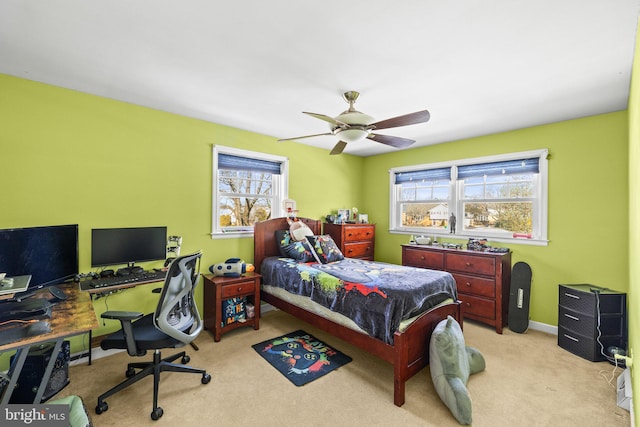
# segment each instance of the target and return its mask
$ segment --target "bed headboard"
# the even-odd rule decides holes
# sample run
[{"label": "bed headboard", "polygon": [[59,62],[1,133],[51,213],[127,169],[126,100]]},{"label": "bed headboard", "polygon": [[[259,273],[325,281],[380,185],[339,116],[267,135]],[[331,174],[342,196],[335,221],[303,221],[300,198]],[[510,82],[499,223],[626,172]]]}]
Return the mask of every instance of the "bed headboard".
[{"label": "bed headboard", "polygon": [[[289,224],[286,218],[282,217],[256,223],[254,227],[254,264],[256,272],[260,273],[260,267],[263,259],[267,257],[280,255],[278,244],[275,238],[275,231],[280,230],[289,230]],[[301,221],[308,225],[315,235],[321,234],[321,221],[307,218],[297,218]]]}]

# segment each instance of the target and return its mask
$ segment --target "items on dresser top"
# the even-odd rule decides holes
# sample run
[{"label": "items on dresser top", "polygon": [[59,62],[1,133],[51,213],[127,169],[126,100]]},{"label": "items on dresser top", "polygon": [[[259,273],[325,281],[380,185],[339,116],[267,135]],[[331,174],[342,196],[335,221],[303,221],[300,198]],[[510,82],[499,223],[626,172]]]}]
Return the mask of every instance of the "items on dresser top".
[{"label": "items on dresser top", "polygon": [[375,224],[339,224],[323,223],[323,233],[330,235],[345,257],[374,261],[375,236]]},{"label": "items on dresser top", "polygon": [[591,361],[603,361],[607,360],[606,350],[612,346],[626,349],[627,333],[626,294],[589,284],[565,284],[559,286],[558,329],[558,345],[563,348],[581,357]]},{"label": "items on dresser top", "polygon": [[413,245],[402,245],[402,265],[447,271],[451,273],[455,279],[458,293],[458,298],[462,301],[464,317],[479,321],[495,327],[497,333],[502,333],[502,329],[507,325],[508,314],[509,288],[511,273],[511,252],[497,253],[444,248],[435,246]]}]

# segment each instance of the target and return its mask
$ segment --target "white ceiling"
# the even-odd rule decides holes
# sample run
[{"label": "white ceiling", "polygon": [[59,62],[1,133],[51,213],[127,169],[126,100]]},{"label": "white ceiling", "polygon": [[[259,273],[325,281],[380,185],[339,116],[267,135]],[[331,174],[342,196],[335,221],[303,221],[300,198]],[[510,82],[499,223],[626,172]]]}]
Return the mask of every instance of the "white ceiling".
[{"label": "white ceiling", "polygon": [[[355,108],[380,120],[428,108],[431,114],[430,122],[377,132],[416,140],[415,147],[626,109],[640,0],[393,0],[325,0],[321,1],[283,0],[216,1],[212,0],[49,0],[0,0],[0,73],[16,76],[282,138],[328,132],[328,123],[301,113],[305,110],[335,117],[347,107],[340,94],[350,89],[361,93]],[[364,156],[391,152],[397,149],[367,140],[349,145],[344,152]],[[299,142],[329,149],[337,142],[337,137],[306,138]]]}]

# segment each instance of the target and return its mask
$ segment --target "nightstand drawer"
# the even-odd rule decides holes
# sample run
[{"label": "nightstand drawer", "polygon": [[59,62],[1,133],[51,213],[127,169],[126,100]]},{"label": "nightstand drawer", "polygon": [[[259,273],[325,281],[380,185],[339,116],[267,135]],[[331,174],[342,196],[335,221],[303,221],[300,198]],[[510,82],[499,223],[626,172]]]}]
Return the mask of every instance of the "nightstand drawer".
[{"label": "nightstand drawer", "polygon": [[255,281],[248,281],[246,282],[226,285],[222,287],[221,292],[221,296],[225,299],[246,294],[253,293],[255,289]]},{"label": "nightstand drawer", "polygon": [[458,291],[462,292],[491,298],[495,298],[495,281],[492,279],[452,273],[455,280]]},{"label": "nightstand drawer", "polygon": [[361,241],[364,240],[373,239],[375,234],[375,228],[372,226],[364,226],[360,225],[356,226],[352,226],[346,225],[344,228],[344,241],[347,242]]},{"label": "nightstand drawer", "polygon": [[444,254],[440,252],[425,251],[411,248],[404,248],[403,255],[403,265],[440,270],[444,270]]},{"label": "nightstand drawer", "polygon": [[351,258],[355,258],[372,257],[374,250],[373,246],[373,242],[360,242],[358,243],[348,243],[344,245],[344,251],[343,256]]},{"label": "nightstand drawer", "polygon": [[446,271],[452,271],[467,272],[480,275],[494,276],[496,273],[496,265],[495,258],[456,254],[447,253],[445,259]]},{"label": "nightstand drawer", "polygon": [[464,315],[474,315],[489,319],[495,319],[495,300],[491,300],[473,296],[462,293],[458,293],[459,298],[462,302]]}]

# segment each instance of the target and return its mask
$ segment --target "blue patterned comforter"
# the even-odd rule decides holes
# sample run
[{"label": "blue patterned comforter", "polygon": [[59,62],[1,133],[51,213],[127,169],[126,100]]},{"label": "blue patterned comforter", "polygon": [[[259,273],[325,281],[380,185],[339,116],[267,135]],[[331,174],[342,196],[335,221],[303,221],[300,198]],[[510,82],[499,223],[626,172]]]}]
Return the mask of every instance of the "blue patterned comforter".
[{"label": "blue patterned comforter", "polygon": [[264,284],[285,289],[291,293],[308,297],[313,301],[350,318],[361,328],[373,336],[389,344],[393,344],[393,335],[402,321],[422,313],[450,298],[457,299],[455,280],[446,272],[347,258],[343,260],[326,264],[308,263],[300,263],[290,258],[270,257],[264,260],[261,266],[261,272]]}]

